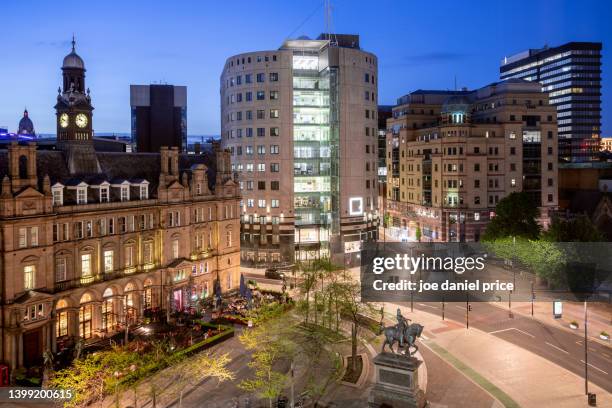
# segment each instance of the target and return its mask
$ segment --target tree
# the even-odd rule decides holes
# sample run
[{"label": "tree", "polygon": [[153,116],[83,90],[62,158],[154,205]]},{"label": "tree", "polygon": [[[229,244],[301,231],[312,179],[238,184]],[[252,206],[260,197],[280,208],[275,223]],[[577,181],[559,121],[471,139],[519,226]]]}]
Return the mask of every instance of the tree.
[{"label": "tree", "polygon": [[223,382],[227,380],[233,380],[236,376],[226,367],[230,360],[229,354],[216,355],[216,357],[209,353],[200,353],[190,357],[181,364],[176,365],[172,371],[175,379],[174,383],[178,389],[179,399],[178,407],[181,408],[182,406],[183,393],[187,386],[196,386],[206,378],[216,378],[219,382]]},{"label": "tree", "polygon": [[564,220],[557,217],[553,218],[552,222],[547,231],[542,233],[542,239],[554,242],[601,242],[606,240],[603,235],[586,215],[581,215],[577,217],[569,220]]},{"label": "tree", "polygon": [[301,292],[305,295],[305,321],[307,324],[309,320],[310,300],[310,294],[313,290],[317,282],[317,272],[316,268],[314,268],[312,263],[298,262],[295,267],[296,271],[300,274],[301,278],[300,288]]},{"label": "tree", "polygon": [[421,240],[422,234],[420,227],[421,226],[417,226],[415,232],[415,237],[418,242],[422,241]]},{"label": "tree", "polygon": [[346,277],[348,278],[340,283],[340,293],[339,297],[341,310],[351,323],[351,370],[355,371],[356,367],[357,347],[358,342],[357,335],[358,327],[363,316],[369,313],[375,313],[374,307],[368,303],[361,302],[361,287],[359,283],[355,281],[350,277]]},{"label": "tree", "polygon": [[482,237],[483,241],[492,241],[499,238],[512,237],[531,239],[538,238],[540,229],[536,220],[539,215],[539,211],[536,205],[535,206],[528,194],[524,192],[515,192],[500,200],[496,207],[496,213],[495,217],[491,219]]},{"label": "tree", "polygon": [[252,351],[251,360],[248,365],[254,370],[254,377],[240,382],[239,387],[247,391],[256,393],[259,397],[268,399],[270,408],[272,408],[274,399],[278,397],[288,382],[288,375],[276,370],[275,366],[283,359],[291,359],[293,347],[286,332],[288,328],[280,323],[283,319],[276,319],[258,327],[244,331],[239,337],[246,350]]}]

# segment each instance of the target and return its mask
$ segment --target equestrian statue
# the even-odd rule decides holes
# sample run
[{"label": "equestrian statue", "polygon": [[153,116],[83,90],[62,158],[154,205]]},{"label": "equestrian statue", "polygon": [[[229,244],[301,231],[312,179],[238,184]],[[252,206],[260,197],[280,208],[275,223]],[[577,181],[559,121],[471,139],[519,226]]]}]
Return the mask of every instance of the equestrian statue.
[{"label": "equestrian statue", "polygon": [[[385,340],[382,349],[382,353],[388,344],[393,353],[397,353],[401,350],[403,350],[403,354],[408,354],[411,358],[418,350],[415,340],[421,336],[424,326],[417,323],[408,323],[412,321],[403,317],[399,308],[398,307],[396,317],[398,322],[395,326],[383,327],[381,322],[382,330],[385,336]],[[393,350],[393,346],[397,341],[398,347],[397,351]],[[412,347],[414,351],[410,352]]]}]

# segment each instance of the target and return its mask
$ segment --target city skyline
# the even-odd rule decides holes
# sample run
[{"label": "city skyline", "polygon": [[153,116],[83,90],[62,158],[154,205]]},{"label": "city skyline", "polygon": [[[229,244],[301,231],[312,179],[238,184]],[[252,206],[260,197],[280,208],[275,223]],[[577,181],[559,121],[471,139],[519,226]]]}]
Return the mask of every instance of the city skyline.
[{"label": "city skyline", "polygon": [[[100,132],[130,132],[129,84],[138,83],[164,83],[188,86],[188,134],[220,134],[218,96],[219,79],[226,57],[253,49],[277,49],[285,38],[306,35],[313,38],[325,30],[323,1],[305,1],[292,3],[268,2],[264,8],[241,2],[230,9],[190,3],[181,8],[164,5],[144,10],[139,3],[122,4],[113,1],[81,10],[76,2],[42,3],[28,10],[30,30],[24,30],[19,19],[9,19],[4,23],[8,41],[2,43],[0,51],[6,58],[3,68],[4,88],[11,96],[0,101],[0,123],[15,131],[24,107],[28,108],[37,133],[54,133],[55,119],[52,108],[57,88],[58,64],[70,48],[71,35],[74,28],[79,54],[87,61],[87,81],[94,97],[95,131]],[[529,14],[520,2],[508,5],[482,3],[478,9],[457,6],[453,1],[433,5],[380,2],[376,8],[356,7],[345,1],[333,1],[331,32],[360,34],[362,47],[379,56],[379,104],[395,104],[397,98],[416,89],[451,89],[465,86],[471,89],[499,80],[499,63],[502,58],[530,48],[559,45],[569,41],[603,41],[602,76],[602,136],[609,136],[612,130],[612,117],[608,108],[612,103],[607,67],[608,55],[606,44],[612,30],[603,24],[612,14],[604,2],[591,1],[577,4],[564,0],[551,9],[547,1],[529,2]],[[20,15],[26,7],[22,3],[10,1],[0,7],[4,15]],[[66,8],[72,9],[70,29],[61,24]],[[244,36],[245,28],[251,26],[258,36]],[[513,21],[513,29],[506,28],[505,21]],[[133,58],[122,58],[130,52]],[[449,10],[441,15],[438,10]]]}]

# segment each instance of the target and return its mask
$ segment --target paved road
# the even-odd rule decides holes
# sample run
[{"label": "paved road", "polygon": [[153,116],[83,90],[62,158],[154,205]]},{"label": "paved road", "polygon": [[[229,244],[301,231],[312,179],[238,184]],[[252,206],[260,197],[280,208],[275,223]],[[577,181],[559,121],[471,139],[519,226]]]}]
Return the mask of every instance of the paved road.
[{"label": "paved road", "polygon": [[[542,323],[536,320],[516,314],[510,319],[508,311],[487,303],[471,302],[472,310],[469,314],[469,326],[482,330],[534,353],[584,378],[584,340],[581,336]],[[607,391],[612,393],[612,349],[594,341],[588,341],[588,374],[589,380]],[[466,303],[447,303],[444,308],[445,318],[465,324],[466,320]],[[412,306],[416,309],[441,316],[442,310],[441,303],[416,303]],[[411,302],[403,302],[402,305],[409,307]]]}]

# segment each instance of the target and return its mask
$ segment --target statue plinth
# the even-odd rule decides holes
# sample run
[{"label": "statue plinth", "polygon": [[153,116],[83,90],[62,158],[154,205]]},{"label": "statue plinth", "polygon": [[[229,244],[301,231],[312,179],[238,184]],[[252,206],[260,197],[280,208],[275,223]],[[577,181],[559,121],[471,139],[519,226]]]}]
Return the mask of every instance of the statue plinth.
[{"label": "statue plinth", "polygon": [[419,367],[423,362],[414,357],[384,352],[376,356],[373,361],[376,371],[376,382],[371,391],[368,400],[368,406],[371,408],[379,408],[383,407],[396,408],[422,408],[426,406],[426,401],[424,393],[420,388],[418,382],[418,371]]}]

